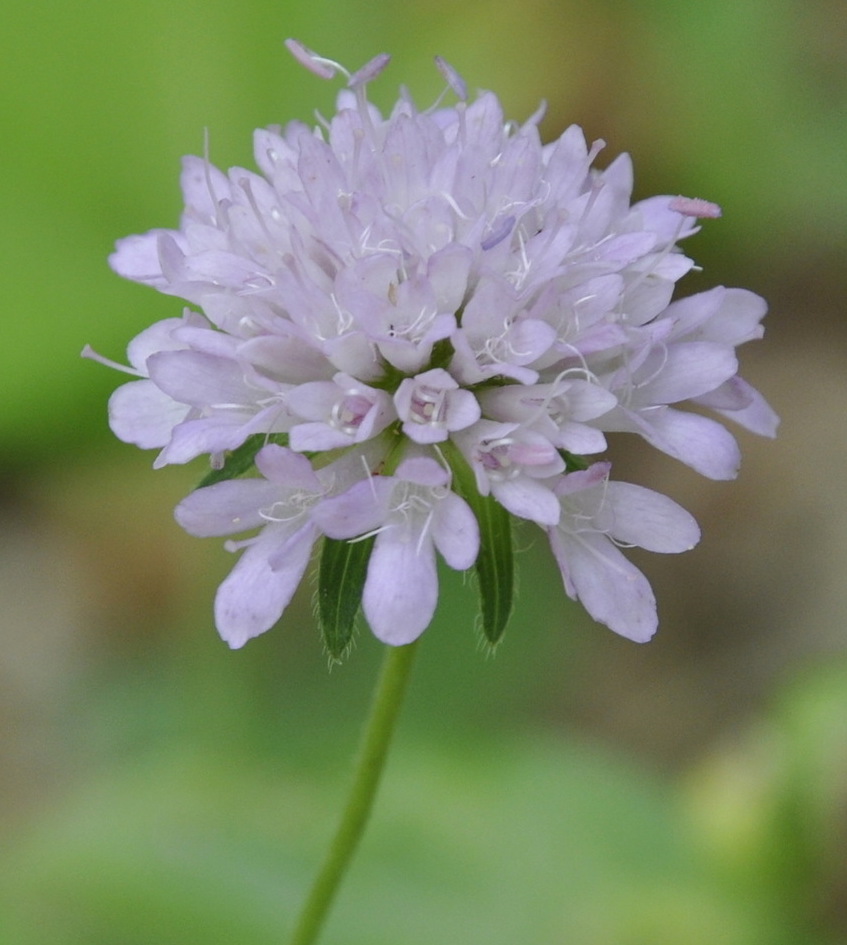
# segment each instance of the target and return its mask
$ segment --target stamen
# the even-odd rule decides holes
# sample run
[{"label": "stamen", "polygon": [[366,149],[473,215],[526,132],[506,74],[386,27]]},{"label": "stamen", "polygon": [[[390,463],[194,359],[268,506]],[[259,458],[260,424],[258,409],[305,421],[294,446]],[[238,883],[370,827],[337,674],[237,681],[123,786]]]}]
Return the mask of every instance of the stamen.
[{"label": "stamen", "polygon": [[546,113],[548,105],[547,101],[542,99],[539,104],[536,110],[524,123],[523,127],[533,127],[539,125]]},{"label": "stamen", "polygon": [[360,535],[347,540],[349,544],[355,544],[376,536],[383,532],[388,530],[394,526],[390,523],[386,523]]},{"label": "stamen", "polygon": [[[679,201],[688,202],[688,198],[677,197],[669,203],[669,208],[682,214],[673,236],[667,243],[661,251],[654,255],[650,265],[641,272],[624,290],[624,295],[631,293],[656,271],[664,259],[677,249],[677,243],[681,237],[685,224],[685,216],[696,216],[697,214],[687,213],[673,205]],[[713,216],[720,216],[720,208],[715,204],[710,204],[719,211]],[[707,203],[705,200],[699,203]]]},{"label": "stamen", "polygon": [[137,369],[126,366],[107,358],[97,353],[90,345],[86,344],[81,353],[81,357],[92,360],[127,374],[146,379],[146,375]]},{"label": "stamen", "polygon": [[501,481],[516,478],[520,473],[520,468],[512,463],[511,448],[515,441],[511,438],[506,437],[500,439],[481,443],[477,456],[480,463],[490,478],[495,481]]},{"label": "stamen", "polygon": [[349,77],[347,85],[352,89],[356,89],[368,83],[378,76],[386,67],[390,63],[391,56],[386,53],[381,53],[372,59]]},{"label": "stamen", "polygon": [[662,357],[660,363],[652,373],[638,383],[631,386],[630,397],[632,392],[648,385],[661,375],[669,358],[669,349],[666,344],[662,344],[655,347],[662,352]]},{"label": "stamen", "polygon": [[283,511],[288,509],[289,503],[284,501],[279,501],[274,503],[267,509],[259,509],[258,514],[264,520],[270,523],[282,523],[294,521],[303,515],[305,510],[301,507],[289,511],[289,514],[281,514]]},{"label": "stamen", "polygon": [[506,272],[506,276],[510,279],[517,290],[521,289],[529,273],[531,267],[531,263],[526,252],[526,235],[523,227],[519,226],[515,232],[517,237],[520,260],[520,264],[513,269]]},{"label": "stamen", "polygon": [[525,421],[528,426],[533,423],[541,416],[548,415],[557,425],[570,420],[569,403],[567,393],[571,374],[577,379],[597,383],[596,378],[585,368],[574,367],[563,370],[548,386],[548,390],[542,398],[523,397],[522,402],[538,409]]},{"label": "stamen", "polygon": [[416,547],[416,554],[420,555],[425,545],[428,532],[429,532],[434,516],[434,510],[427,502],[428,513],[421,529]]},{"label": "stamen", "polygon": [[606,144],[605,139],[598,138],[592,143],[587,156],[587,161],[588,165],[592,164],[597,155],[605,148]]},{"label": "stamen", "polygon": [[[448,475],[448,479],[444,486],[440,487],[444,490],[444,495],[451,491],[453,476],[453,471],[442,450],[438,443],[432,445],[437,455],[439,463]],[[433,487],[434,489],[439,487]]]},{"label": "stamen", "polygon": [[481,250],[487,251],[493,248],[509,236],[516,222],[516,218],[513,214],[503,220],[500,224],[481,244]]},{"label": "stamen", "polygon": [[670,201],[670,209],[686,216],[701,218],[719,218],[722,214],[721,207],[715,203],[699,198],[689,198],[682,196],[677,196]]},{"label": "stamen", "polygon": [[267,508],[257,510],[260,517],[269,522],[283,523],[295,521],[303,516],[314,503],[321,498],[324,493],[320,492],[310,492],[304,489],[299,489],[292,492],[286,499],[277,501]]},{"label": "stamen", "polygon": [[330,293],[329,297],[335,309],[337,317],[337,333],[339,337],[344,334],[352,328],[354,321],[352,314],[348,311],[342,309],[336,297],[335,293]]},{"label": "stamen", "polygon": [[469,220],[470,216],[462,211],[452,194],[445,191],[441,191],[440,195],[457,215],[461,220]]},{"label": "stamen", "polygon": [[332,425],[345,434],[354,435],[360,426],[366,415],[373,405],[366,397],[360,394],[352,393],[347,395],[340,401],[333,406],[331,413]]},{"label": "stamen", "polygon": [[444,422],[446,415],[446,391],[426,385],[418,385],[413,392],[411,403],[411,419],[418,424],[427,425],[436,425]]},{"label": "stamen", "polygon": [[468,96],[467,90],[467,86],[464,80],[454,68],[440,56],[434,56],[436,66],[452,90],[461,101],[466,101]]},{"label": "stamen", "polygon": [[329,79],[333,78],[338,71],[349,78],[349,72],[337,62],[320,56],[297,40],[290,38],[285,40],[285,46],[298,62],[318,77]]}]

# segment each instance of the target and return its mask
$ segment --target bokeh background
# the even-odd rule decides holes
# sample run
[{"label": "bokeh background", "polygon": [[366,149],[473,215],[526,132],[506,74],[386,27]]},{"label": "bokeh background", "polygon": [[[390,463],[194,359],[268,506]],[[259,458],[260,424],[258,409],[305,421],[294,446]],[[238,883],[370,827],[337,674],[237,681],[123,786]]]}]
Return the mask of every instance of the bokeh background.
[{"label": "bokeh background", "polygon": [[494,89],[517,120],[549,102],[543,130],[549,140],[574,121],[609,144],[598,164],[627,149],[635,159],[637,196],[679,192],[718,201],[725,211],[686,246],[706,271],[682,282],[683,293],[721,282],[747,286],[769,298],[768,337],[743,352],[745,372],[784,417],[776,443],[740,434],[746,460],[737,483],[711,483],[633,443],[615,453],[620,475],[669,493],[696,514],[705,532],[700,548],[680,558],[639,558],[660,598],[661,629],[654,643],[639,648],[592,624],[567,602],[541,540],[521,531],[521,593],[512,626],[495,656],[484,652],[474,631],[474,588],[445,573],[442,608],[424,643],[377,813],[326,932],[326,945],[514,945],[830,945],[847,942],[847,497],[845,493],[847,166],[847,11],[842,0],[381,0],[146,0],[130,3],[8,0],[0,40],[3,329],[0,351],[0,940],[19,945],[267,945],[282,941],[333,827],[380,653],[366,631],[346,664],[329,669],[314,627],[308,586],[275,630],[233,654],[217,639],[210,616],[214,588],[233,562],[216,541],[191,540],[174,525],[170,508],[203,474],[197,467],[151,471],[152,457],[113,440],[105,422],[106,396],[124,378],[77,356],[85,343],[120,361],[127,341],[151,321],[178,313],[178,301],[117,279],[104,262],[116,238],[178,221],[178,159],[202,151],[206,128],[215,164],[251,166],[252,128],[330,111],[336,89],[298,68],[280,45],[289,34],[354,68],[381,50],[396,57],[372,93],[387,108],[401,82],[426,104],[442,89],[431,56],[443,54],[474,87]]}]

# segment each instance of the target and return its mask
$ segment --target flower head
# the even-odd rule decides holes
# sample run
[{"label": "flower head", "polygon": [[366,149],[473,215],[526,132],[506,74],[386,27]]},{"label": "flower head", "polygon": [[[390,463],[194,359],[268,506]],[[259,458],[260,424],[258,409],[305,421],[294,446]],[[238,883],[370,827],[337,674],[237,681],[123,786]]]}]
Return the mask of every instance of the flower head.
[{"label": "flower head", "polygon": [[[512,597],[509,514],[535,523],[547,532],[569,595],[579,598],[594,617],[631,639],[646,640],[656,627],[655,601],[645,578],[621,555],[620,544],[680,552],[697,542],[697,526],[672,501],[640,487],[611,481],[609,462],[583,459],[604,452],[608,434],[629,431],[711,478],[730,478],[738,467],[737,444],[720,422],[684,408],[692,402],[761,434],[774,435],[777,419],[761,396],[738,376],[737,345],[760,336],[765,304],[750,292],[722,288],[672,302],[675,283],[694,265],[678,245],[721,209],[708,201],[668,195],[632,203],[632,165],[624,154],[599,171],[592,166],[604,143],[589,144],[575,125],[550,144],[541,144],[536,115],[521,126],[505,121],[497,96],[483,91],[471,102],[463,78],[440,58],[436,63],[457,103],[420,110],[404,91],[388,116],[368,102],[366,87],[386,69],[388,56],[378,56],[354,73],[290,40],[291,54],[320,78],[347,77],[334,115],[314,129],[297,122],[255,132],[256,173],[236,167],[225,174],[197,156],[184,159],[182,179],[185,208],[179,227],[120,240],[110,262],[117,273],[187,300],[195,308],[146,330],[129,347],[134,380],[117,391],[109,405],[112,429],[126,441],[160,449],[157,466],[209,455],[215,479],[180,502],[176,519],[195,535],[221,535],[259,528],[257,536],[232,546],[245,552],[217,595],[216,618],[221,634],[235,647],[276,623],[305,571],[314,541],[323,540],[322,572],[343,574],[344,626],[332,629],[333,653],[348,639],[359,599],[375,635],[392,644],[408,643],[425,629],[437,607],[436,551],[455,569],[477,566],[482,596]],[[507,614],[483,605],[483,629],[492,643],[501,635]]]}]

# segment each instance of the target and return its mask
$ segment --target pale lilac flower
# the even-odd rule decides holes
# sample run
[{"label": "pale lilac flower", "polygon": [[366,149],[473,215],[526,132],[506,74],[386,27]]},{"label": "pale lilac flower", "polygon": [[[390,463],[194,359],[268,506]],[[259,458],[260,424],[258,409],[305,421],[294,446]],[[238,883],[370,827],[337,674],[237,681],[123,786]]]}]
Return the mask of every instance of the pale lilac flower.
[{"label": "pale lilac flower", "polygon": [[260,532],[255,537],[226,544],[233,551],[245,549],[240,559],[218,590],[215,603],[216,624],[222,637],[234,649],[276,624],[288,604],[307,567],[313,544],[320,534],[314,520],[314,513],[323,499],[348,482],[351,464],[334,464],[315,471],[305,457],[277,445],[269,444],[259,451],[254,462],[262,478],[232,479],[195,490],[178,504],[175,511],[177,522],[191,534],[202,537],[232,535],[259,528]]},{"label": "pale lilac flower", "polygon": [[175,427],[187,418],[190,408],[177,402],[149,378],[147,362],[149,356],[162,351],[183,349],[185,344],[175,338],[175,332],[184,325],[196,321],[205,322],[202,316],[187,309],[182,319],[172,318],[158,322],[143,331],[130,342],[127,348],[129,368],[104,358],[86,345],[81,355],[141,379],[129,382],[116,389],[109,399],[109,423],[116,436],[123,441],[145,449],[160,448],[168,442]]},{"label": "pale lilac flower", "polygon": [[394,645],[406,644],[417,638],[429,624],[436,609],[438,592],[435,549],[453,569],[465,570],[473,565],[479,549],[479,533],[476,520],[468,505],[449,489],[449,475],[437,462],[425,456],[411,457],[401,463],[394,476],[375,476],[358,483],[339,496],[325,500],[315,511],[314,518],[326,535],[339,540],[376,533],[376,540],[369,564],[362,600],[365,615],[375,635],[384,642]]},{"label": "pale lilac flower", "polygon": [[[257,478],[225,480],[198,490],[179,504],[178,521],[194,534],[223,535],[261,526],[218,594],[215,619],[232,646],[268,629],[284,611],[318,538],[351,587],[377,637],[393,644],[408,643],[428,625],[437,604],[436,551],[455,569],[478,565],[481,594],[498,597],[497,583],[512,581],[497,544],[510,541],[505,511],[547,531],[569,595],[580,598],[592,616],[631,639],[646,640],[656,627],[655,602],[646,580],[623,556],[619,545],[680,552],[697,542],[697,525],[670,500],[634,485],[613,482],[603,457],[609,435],[633,433],[710,478],[734,477],[741,457],[735,440],[719,421],[729,418],[758,434],[773,436],[778,420],[768,404],[738,374],[737,347],[761,336],[765,303],[749,291],[721,287],[673,302],[676,283],[695,265],[679,245],[721,209],[705,199],[666,195],[632,202],[633,171],[626,154],[599,170],[592,166],[604,142],[588,143],[575,125],[545,146],[538,133],[541,110],[522,125],[506,121],[496,95],[483,91],[471,102],[464,79],[440,58],[437,66],[458,103],[420,110],[405,91],[387,116],[368,102],[367,88],[389,65],[383,54],[353,72],[290,39],[288,49],[315,76],[346,80],[334,114],[313,129],[300,122],[255,132],[257,173],[237,167],[223,173],[204,158],[186,157],[181,178],[185,207],[179,226],[120,240],[110,262],[119,274],[184,299],[200,309],[145,330],[128,348],[133,380],[113,394],[109,419],[119,438],[160,451],[156,466],[207,456],[223,478],[244,474],[256,454]],[[494,607],[496,627],[482,626],[495,643],[506,618]]]},{"label": "pale lilac flower", "polygon": [[602,432],[588,424],[606,414],[617,405],[617,398],[609,391],[599,385],[576,376],[569,379],[566,372],[550,384],[512,385],[487,389],[480,394],[480,401],[488,415],[496,415],[507,421],[515,421],[545,436],[554,447],[579,455],[598,453],[606,449],[606,440]]},{"label": "pale lilac flower", "polygon": [[319,381],[303,384],[290,390],[285,398],[288,409],[299,418],[309,422],[295,423],[291,428],[289,439],[291,447],[298,451],[322,451],[341,448],[366,441],[383,431],[395,417],[391,407],[391,399],[387,393],[364,384],[349,375],[337,373],[332,382]]},{"label": "pale lilac flower", "polygon": [[[767,308],[762,298],[746,290],[718,288],[672,303],[662,314],[663,320],[672,322],[673,326],[668,336],[669,340],[705,341],[725,346],[733,350],[742,344],[763,337],[764,329],[761,323]],[[761,395],[736,373],[731,378],[706,393],[692,398],[693,402],[709,408],[755,433],[774,437],[780,420]]]},{"label": "pale lilac flower", "polygon": [[528,427],[515,423],[499,423],[487,420],[482,420],[470,429],[457,434],[456,439],[474,473],[478,492],[484,496],[490,493],[514,515],[531,520],[542,526],[556,524],[559,516],[559,506],[552,493],[550,480],[563,472],[566,464],[559,452],[545,436]]},{"label": "pale lilac flower", "polygon": [[757,392],[737,375],[736,346],[762,335],[761,321],[766,311],[764,300],[750,292],[719,287],[670,304],[644,331],[640,350],[633,346],[618,354],[618,366],[601,381],[618,398],[618,405],[596,422],[605,432],[622,431],[639,433],[652,444],[713,479],[729,479],[736,475],[741,455],[735,440],[722,425],[706,417],[668,406],[684,401],[711,407],[762,435],[775,435],[778,418]]},{"label": "pale lilac flower", "polygon": [[569,597],[579,599],[590,615],[620,634],[637,642],[644,642],[651,638],[657,627],[656,602],[650,586],[643,574],[624,557],[618,546],[638,546],[655,552],[674,553],[690,550],[699,540],[699,529],[692,516],[667,497],[633,484],[609,481],[610,463],[597,463],[586,470],[573,472],[561,478],[554,489],[563,509],[558,524],[547,533]]},{"label": "pale lilac flower", "polygon": [[402,423],[402,430],[413,441],[420,444],[430,444],[446,440],[450,433],[467,428],[481,418],[481,409],[474,394],[467,390],[460,389],[457,381],[446,371],[440,368],[436,368],[402,381],[393,398],[398,416]]},{"label": "pale lilac flower", "polygon": [[617,406],[595,422],[605,432],[622,431],[639,433],[651,444],[691,466],[702,474],[715,479],[730,479],[737,474],[740,454],[735,440],[721,425],[706,417],[672,408],[670,404],[693,400],[717,388],[736,375],[738,364],[732,348],[708,342],[670,342],[666,337],[651,344],[644,338],[640,348],[629,349],[619,358],[614,370],[603,377],[602,384],[619,399]]},{"label": "pale lilac flower", "polygon": [[216,456],[241,445],[251,434],[282,432],[288,428],[290,419],[280,399],[284,386],[262,374],[260,366],[238,356],[238,342],[226,334],[210,330],[209,321],[187,308],[182,319],[165,319],[142,332],[128,346],[129,369],[108,361],[87,347],[82,354],[143,378],[123,385],[114,392],[109,401],[109,424],[120,439],[145,448],[163,447],[153,466],[158,467],[172,463],[184,463],[204,453]]}]

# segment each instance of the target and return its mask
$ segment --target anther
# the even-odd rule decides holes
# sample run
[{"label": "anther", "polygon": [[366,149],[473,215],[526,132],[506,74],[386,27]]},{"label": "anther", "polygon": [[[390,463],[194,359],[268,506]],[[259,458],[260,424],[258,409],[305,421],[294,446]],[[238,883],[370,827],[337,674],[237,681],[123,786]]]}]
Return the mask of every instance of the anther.
[{"label": "anther", "polygon": [[671,200],[669,205],[670,209],[679,213],[685,216],[700,218],[719,218],[722,213],[720,206],[715,203],[699,198],[689,198],[682,196],[677,196]]},{"label": "anther", "polygon": [[386,67],[389,63],[391,58],[389,54],[385,53],[381,53],[372,59],[350,76],[347,84],[349,88],[355,89],[368,83],[378,76]]},{"label": "anther", "polygon": [[436,66],[452,90],[461,101],[466,101],[468,96],[467,90],[467,86],[464,80],[454,68],[440,56],[435,56],[435,62]]},{"label": "anther", "polygon": [[290,38],[285,40],[285,46],[298,62],[314,74],[325,79],[332,79],[338,71],[349,76],[348,72],[339,64],[331,60],[321,57],[316,53],[297,40]]}]

